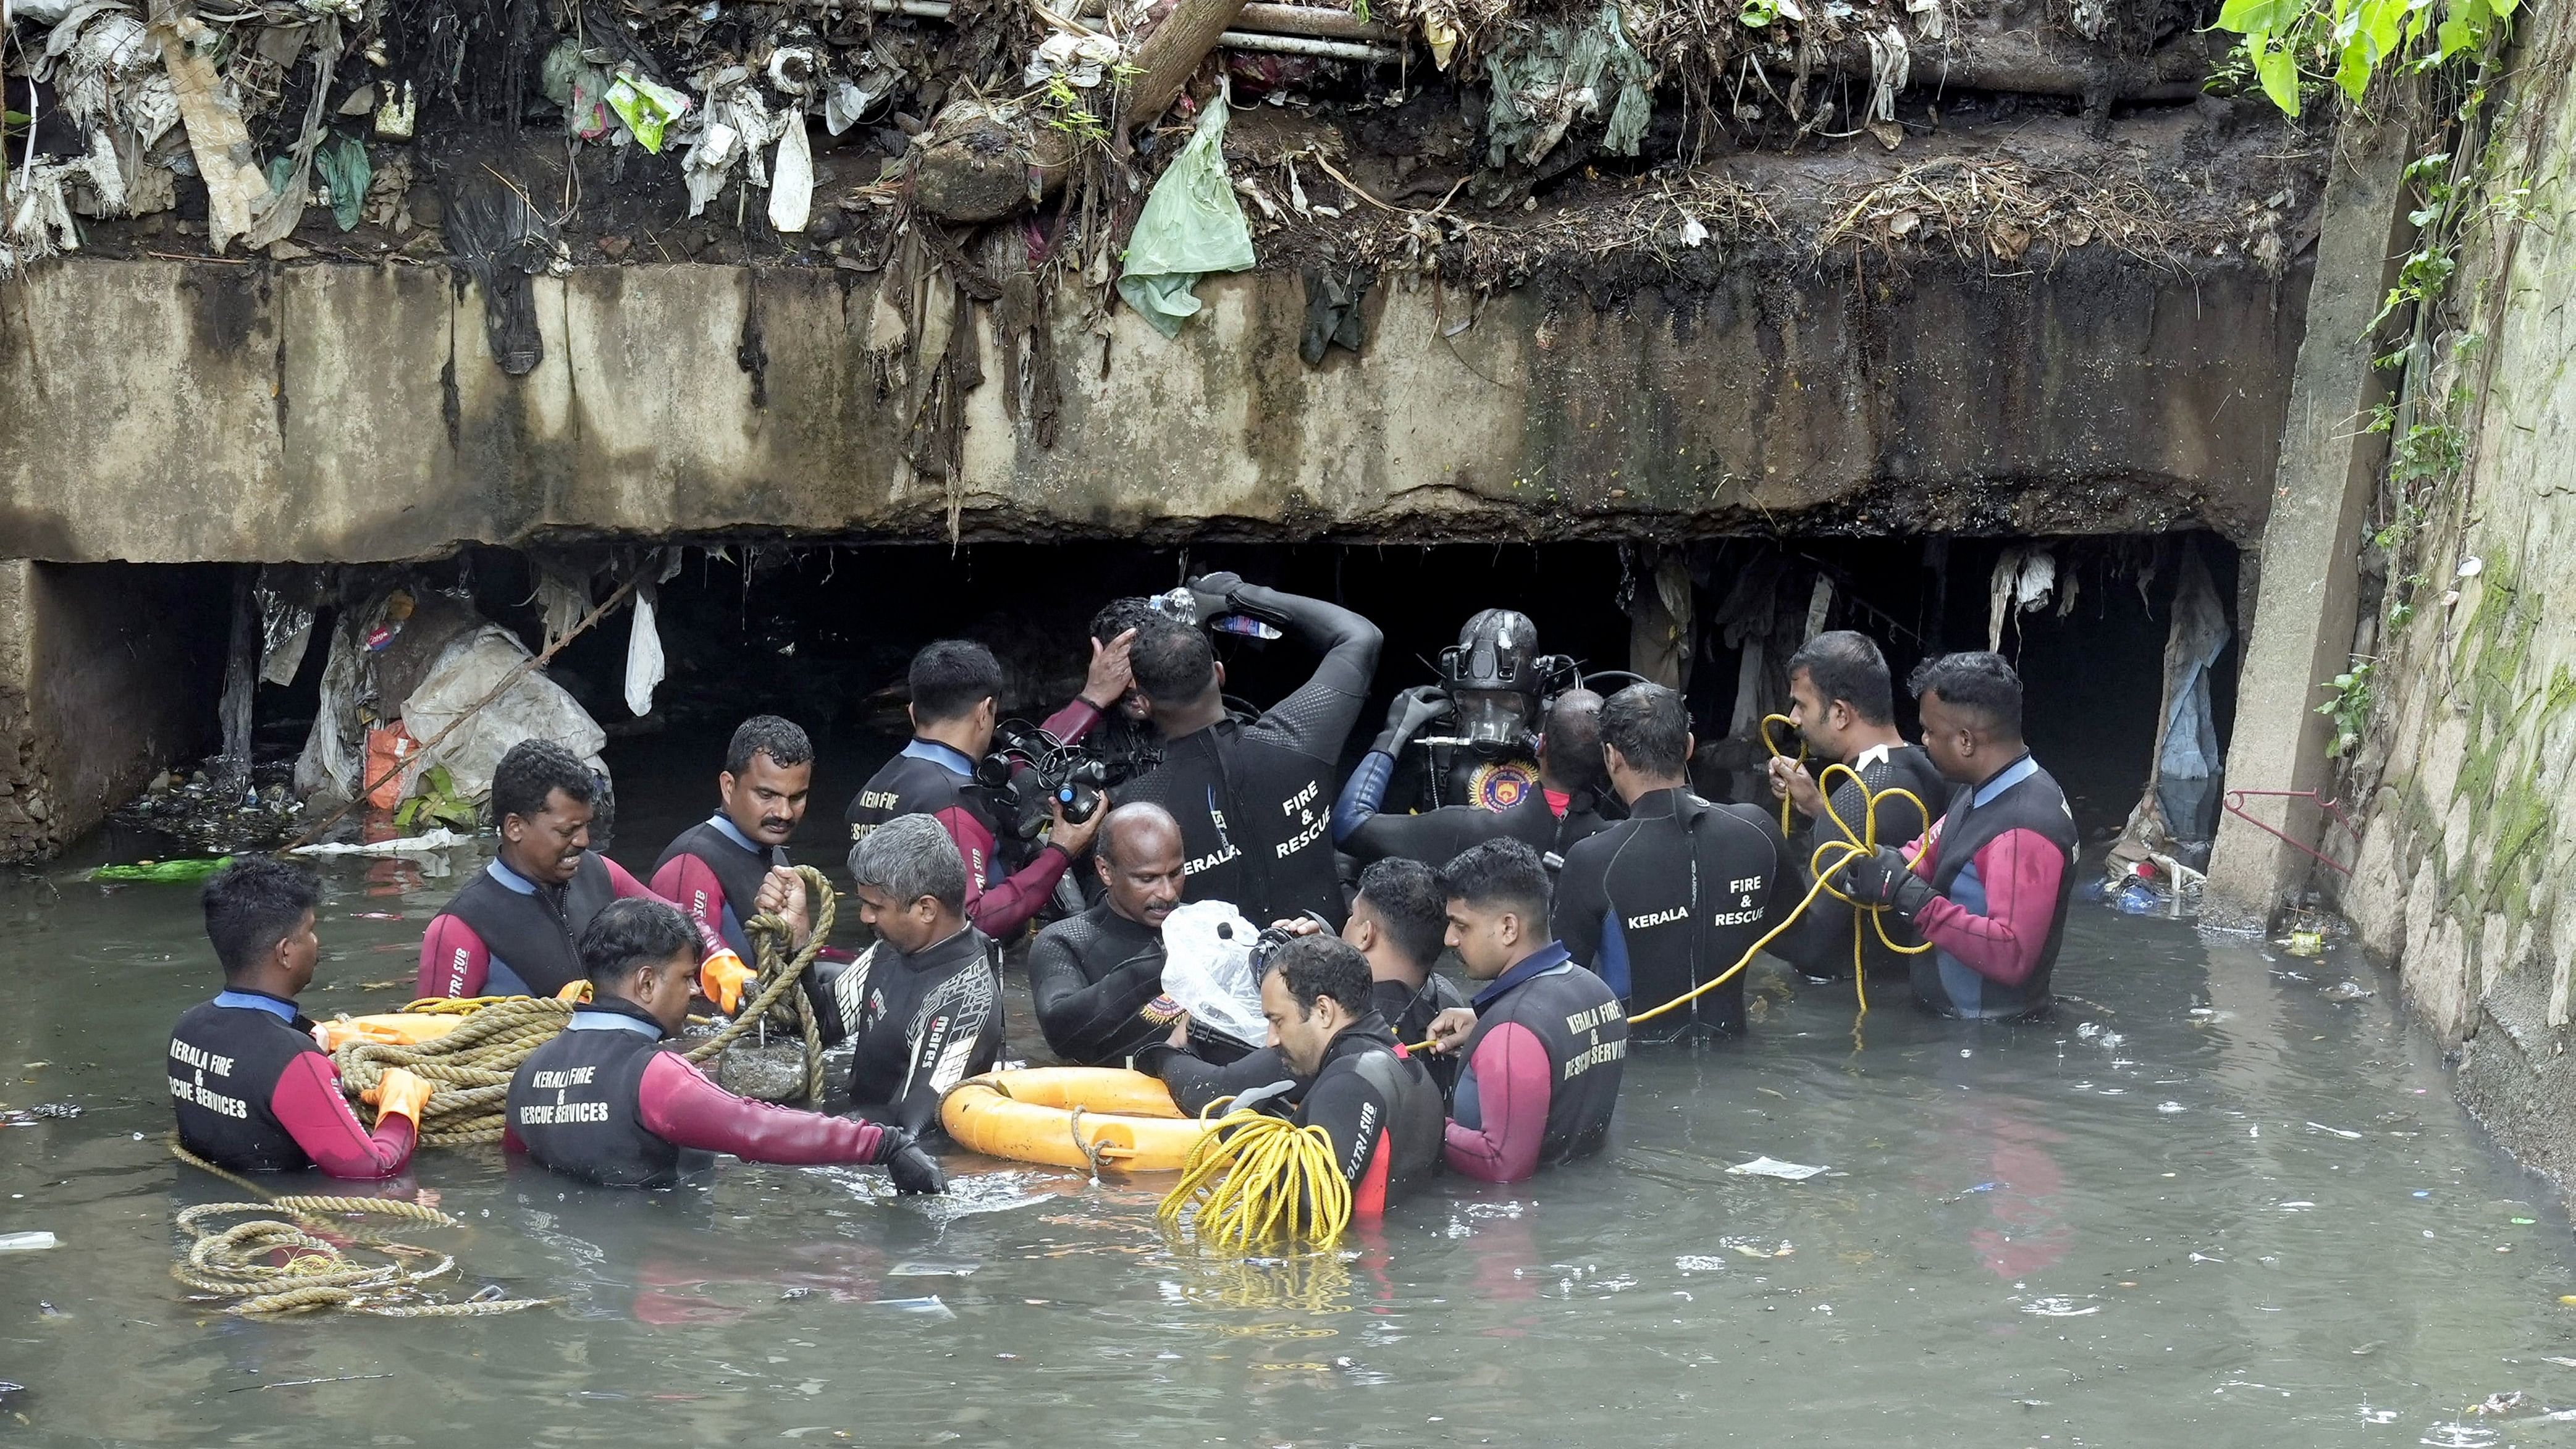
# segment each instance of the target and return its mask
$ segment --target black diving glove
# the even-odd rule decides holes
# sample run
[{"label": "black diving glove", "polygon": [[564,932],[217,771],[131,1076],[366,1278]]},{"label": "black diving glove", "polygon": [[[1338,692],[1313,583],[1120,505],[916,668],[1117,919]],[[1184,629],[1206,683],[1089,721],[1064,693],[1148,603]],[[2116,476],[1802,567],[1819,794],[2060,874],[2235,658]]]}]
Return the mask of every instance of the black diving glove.
[{"label": "black diving glove", "polygon": [[1230,571],[1220,571],[1189,580],[1186,586],[1193,596],[1197,610],[1199,624],[1203,626],[1222,615],[1242,611],[1232,596],[1244,583],[1239,574]]},{"label": "black diving glove", "polygon": [[1447,692],[1438,685],[1424,685],[1400,691],[1391,702],[1386,719],[1386,727],[1371,746],[1373,751],[1393,755],[1399,754],[1416,733],[1427,724],[1452,712],[1454,706]]},{"label": "black diving glove", "polygon": [[898,1128],[881,1126],[882,1143],[877,1161],[888,1168],[890,1178],[900,1194],[933,1194],[946,1192],[945,1176],[937,1160],[918,1144],[913,1135]]},{"label": "black diving glove", "polygon": [[1842,876],[1843,888],[1859,905],[1888,908],[1909,921],[1937,895],[1928,881],[1913,873],[1899,849],[1880,845],[1872,855],[1857,858]]}]

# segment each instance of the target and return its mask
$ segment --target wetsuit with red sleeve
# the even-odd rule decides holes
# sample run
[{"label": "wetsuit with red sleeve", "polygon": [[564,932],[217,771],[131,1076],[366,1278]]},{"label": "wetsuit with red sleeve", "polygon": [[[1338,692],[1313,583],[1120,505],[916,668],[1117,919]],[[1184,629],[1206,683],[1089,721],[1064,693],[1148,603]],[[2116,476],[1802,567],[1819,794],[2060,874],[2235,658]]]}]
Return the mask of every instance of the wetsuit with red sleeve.
[{"label": "wetsuit with red sleeve", "polygon": [[[582,934],[611,900],[622,898],[662,899],[618,865],[595,852],[586,852],[571,883],[551,888],[527,880],[496,859],[459,891],[432,921],[424,938],[416,986],[417,996],[464,998],[485,995],[552,996],[584,976],[577,945]],[[709,953],[726,947],[720,932],[699,921],[701,948]]]},{"label": "wetsuit with red sleeve", "polygon": [[1460,1053],[1464,1059],[1446,1132],[1445,1159],[1453,1170],[1482,1181],[1506,1183],[1529,1177],[1539,1168],[1595,1152],[1603,1145],[1616,1102],[1628,1041],[1625,1013],[1618,999],[1600,977],[1574,964],[1562,943],[1551,943],[1490,982],[1472,1001],[1479,1020]]},{"label": "wetsuit with red sleeve", "polygon": [[676,836],[657,861],[649,883],[653,893],[672,901],[701,926],[716,931],[746,962],[755,958],[743,923],[756,914],[755,905],[760,887],[772,867],[789,865],[784,848],[763,848],[755,844],[729,817],[720,812]]},{"label": "wetsuit with red sleeve", "polygon": [[336,1068],[311,1035],[312,1025],[289,1000],[258,992],[229,989],[183,1016],[174,1029],[168,1052],[169,1083],[181,1145],[216,1165],[237,1171],[293,1171],[317,1167],[333,1178],[386,1179],[405,1169],[415,1145],[415,1124],[401,1115],[386,1115],[372,1132],[359,1123],[342,1092]]},{"label": "wetsuit with red sleeve", "polygon": [[[984,789],[974,780],[976,762],[959,750],[937,741],[916,738],[876,773],[844,812],[854,842],[885,821],[907,814],[931,814],[946,829],[967,865],[967,917],[972,925],[997,940],[1009,941],[1049,903],[1072,858],[1063,848],[1049,843],[1019,870],[1006,874],[1000,855],[1000,828]],[[1077,697],[1041,726],[1061,744],[1078,743],[1102,716],[1098,708]]]},{"label": "wetsuit with red sleeve", "polygon": [[793,1165],[878,1163],[910,1140],[869,1123],[753,1102],[722,1090],[684,1058],[663,1048],[664,1030],[643,1008],[620,998],[604,997],[578,1008],[564,1031],[531,1054],[515,1073],[507,1095],[505,1144],[553,1170],[604,1186],[666,1187],[719,1152],[754,1161]]},{"label": "wetsuit with red sleeve", "polygon": [[2051,1005],[2050,979],[2062,939],[2078,833],[2065,797],[2054,779],[2026,754],[1979,786],[1958,788],[1944,817],[1923,840],[1905,848],[1917,875],[1929,881],[1936,895],[1914,911],[1913,924],[1935,950],[1912,957],[1912,986],[1919,1004],[1945,1015],[1969,1018],[2002,1018],[2038,1014]]}]

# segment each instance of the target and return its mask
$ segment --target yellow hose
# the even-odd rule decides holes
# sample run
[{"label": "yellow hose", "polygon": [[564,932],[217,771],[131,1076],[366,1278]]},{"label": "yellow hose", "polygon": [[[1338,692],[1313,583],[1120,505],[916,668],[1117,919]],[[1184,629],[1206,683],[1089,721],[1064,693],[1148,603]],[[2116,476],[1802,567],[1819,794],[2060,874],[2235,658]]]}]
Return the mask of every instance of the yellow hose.
[{"label": "yellow hose", "polygon": [[1158,1219],[1177,1228],[1188,1212],[1188,1225],[1203,1243],[1242,1254],[1283,1241],[1332,1248],[1348,1226],[1352,1206],[1349,1186],[1339,1168],[1328,1132],[1318,1126],[1299,1127],[1282,1118],[1248,1108],[1227,1113],[1190,1153],[1181,1180],[1158,1206]]},{"label": "yellow hose", "polygon": [[[1772,729],[1775,722],[1792,730],[1798,729],[1794,721],[1782,714],[1768,714],[1762,720],[1758,729],[1763,743],[1771,758],[1779,758],[1787,756],[1773,737]],[[1793,826],[1793,808],[1791,800],[1784,794],[1780,806],[1780,827],[1784,838],[1791,833]],[[1809,757],[1809,747],[1801,731],[1798,736],[1798,750],[1793,762],[1803,764]]]}]

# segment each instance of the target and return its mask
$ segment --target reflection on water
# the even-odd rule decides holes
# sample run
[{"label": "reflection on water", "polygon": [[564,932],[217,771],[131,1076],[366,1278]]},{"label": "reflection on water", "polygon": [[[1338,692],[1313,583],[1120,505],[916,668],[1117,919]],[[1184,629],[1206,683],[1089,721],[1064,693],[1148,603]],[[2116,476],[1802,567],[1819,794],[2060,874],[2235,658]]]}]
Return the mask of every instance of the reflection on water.
[{"label": "reflection on water", "polygon": [[[236,1194],[169,1161],[159,1065],[168,1022],[213,984],[189,892],[76,884],[69,868],[0,881],[21,972],[21,1006],[0,1020],[0,1108],[71,1101],[83,1115],[0,1128],[0,1232],[52,1230],[59,1248],[0,1256],[0,1378],[28,1386],[0,1401],[12,1441],[26,1444],[751,1442],[1265,1444],[1853,1442],[2500,1445],[2575,1442],[2576,1322],[2565,1220],[2449,1103],[2437,1056],[2388,998],[2329,999],[2356,967],[2205,947],[2173,924],[2080,912],[2059,979],[2077,997],[2054,1023],[1997,1030],[1936,1022],[1883,1002],[1856,1045],[1847,999],[1820,988],[1775,1003],[1747,1043],[1634,1056],[1611,1152],[1512,1188],[1448,1181],[1337,1252],[1229,1262],[1166,1241],[1152,1212],[1162,1186],[951,1155],[952,1197],[897,1200],[878,1172],[733,1165],[665,1194],[592,1190],[473,1151],[425,1154],[416,1175],[466,1226],[421,1237],[461,1262],[459,1287],[562,1300],[547,1311],[459,1323],[225,1320],[186,1302],[167,1275],[177,1207]],[[316,1013],[370,1008],[406,996],[419,930],[451,883],[411,861],[332,864]],[[1727,1174],[1760,1155],[1831,1168],[1801,1183]]]}]

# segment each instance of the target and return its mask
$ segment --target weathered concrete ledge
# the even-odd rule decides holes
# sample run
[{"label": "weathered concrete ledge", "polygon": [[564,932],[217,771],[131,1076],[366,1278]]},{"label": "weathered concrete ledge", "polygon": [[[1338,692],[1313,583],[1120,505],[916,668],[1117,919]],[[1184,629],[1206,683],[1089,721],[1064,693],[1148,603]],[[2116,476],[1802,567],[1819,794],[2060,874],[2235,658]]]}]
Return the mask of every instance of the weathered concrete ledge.
[{"label": "weathered concrete ledge", "polygon": [[487,353],[481,298],[441,269],[71,260],[37,269],[0,319],[0,556],[62,561],[371,561],[429,555],[462,543],[758,532],[819,537],[1198,536],[1367,538],[1637,536],[1756,531],[2116,532],[2208,524],[2249,543],[2263,524],[2308,280],[2218,264],[2186,276],[2095,248],[2010,278],[1922,260],[1908,279],[1748,267],[1714,292],[1645,293],[1609,310],[1529,291],[1487,296],[1395,284],[1372,295],[1366,353],[1302,364],[1303,288],[1295,275],[1230,276],[1201,285],[1209,312],[1168,343],[1122,311],[1100,337],[1070,311],[1055,320],[1062,431],[1050,450],[1004,408],[1000,350],[977,308],[985,384],[964,394],[963,481],[952,489],[913,427],[952,314],[943,283],[916,339],[872,275],[683,265],[586,269],[534,282],[545,360],[525,378],[505,376]]}]

